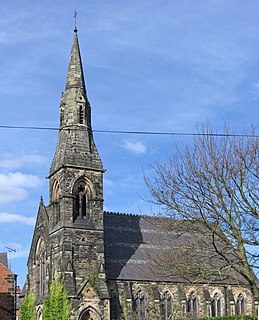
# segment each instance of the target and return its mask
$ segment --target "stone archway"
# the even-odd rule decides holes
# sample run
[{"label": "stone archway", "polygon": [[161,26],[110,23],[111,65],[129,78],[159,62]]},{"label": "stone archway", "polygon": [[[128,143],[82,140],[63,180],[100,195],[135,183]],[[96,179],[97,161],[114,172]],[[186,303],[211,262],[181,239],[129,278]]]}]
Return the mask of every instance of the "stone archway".
[{"label": "stone archway", "polygon": [[85,313],[84,313],[81,318],[81,320],[96,320],[91,317],[93,316],[91,316],[89,311]]},{"label": "stone archway", "polygon": [[95,310],[91,308],[87,308],[86,310],[82,312],[79,318],[79,320],[100,320],[100,316],[98,314]]}]

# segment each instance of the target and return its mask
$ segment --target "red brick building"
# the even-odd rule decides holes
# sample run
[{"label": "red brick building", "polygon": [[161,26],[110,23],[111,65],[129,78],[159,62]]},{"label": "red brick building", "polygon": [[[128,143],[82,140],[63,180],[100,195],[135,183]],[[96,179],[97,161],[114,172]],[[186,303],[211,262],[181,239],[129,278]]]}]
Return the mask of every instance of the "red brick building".
[{"label": "red brick building", "polygon": [[15,290],[16,276],[13,272],[8,269],[8,265],[7,254],[5,253],[0,253],[0,319],[3,320],[15,320],[16,317],[15,312],[16,307],[14,306],[16,305]]}]

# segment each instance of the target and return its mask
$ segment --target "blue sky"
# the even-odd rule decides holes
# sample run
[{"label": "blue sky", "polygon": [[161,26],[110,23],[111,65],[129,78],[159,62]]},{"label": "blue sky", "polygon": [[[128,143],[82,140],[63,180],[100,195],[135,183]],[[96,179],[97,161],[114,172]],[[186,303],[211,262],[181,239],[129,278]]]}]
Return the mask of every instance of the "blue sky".
[{"label": "blue sky", "polygon": [[[94,129],[148,131],[192,132],[204,122],[209,121],[219,132],[226,120],[236,132],[241,133],[253,124],[258,132],[259,80],[259,2],[255,0],[180,0],[131,0],[45,1],[11,0],[1,2],[0,37],[0,106],[1,110],[0,125],[55,127],[59,126],[59,99],[64,88],[73,35],[73,14],[76,7],[78,12],[78,33],[89,99],[92,106],[92,121]],[[21,286],[25,280],[27,259],[40,197],[48,204],[48,173],[56,145],[57,131],[40,131],[0,129],[0,251],[5,252],[7,246],[17,250],[11,257],[12,270],[18,274],[18,281]],[[152,164],[159,160],[164,160],[173,150],[175,142],[184,143],[191,140],[185,137],[167,136],[122,135],[95,133],[95,140],[107,172],[104,177],[105,191],[104,209],[118,212],[149,213],[153,210],[143,199],[147,193],[142,174],[152,175]]]}]

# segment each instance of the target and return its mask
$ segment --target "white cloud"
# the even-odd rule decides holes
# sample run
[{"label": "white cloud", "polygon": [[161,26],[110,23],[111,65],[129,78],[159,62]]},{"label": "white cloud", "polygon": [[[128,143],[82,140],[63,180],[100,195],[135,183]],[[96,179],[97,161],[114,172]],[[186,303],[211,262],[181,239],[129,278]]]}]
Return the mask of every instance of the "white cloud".
[{"label": "white cloud", "polygon": [[13,172],[6,174],[0,174],[0,187],[3,187],[7,185],[17,187],[17,186],[22,187],[32,187],[32,188],[36,187],[41,183],[40,179],[36,176],[27,174],[24,174],[20,172],[16,172],[12,173]]},{"label": "white cloud", "polygon": [[29,249],[21,249],[23,250],[18,250],[11,255],[12,259],[21,258],[28,257],[29,251]]},{"label": "white cloud", "polygon": [[124,143],[123,147],[127,150],[133,153],[138,154],[145,154],[146,152],[146,146],[142,143],[144,142],[133,140],[125,140]]},{"label": "white cloud", "polygon": [[105,178],[104,179],[104,184],[105,186],[110,187],[114,185],[112,180]]},{"label": "white cloud", "polygon": [[13,170],[11,169],[16,169],[24,167],[29,167],[35,165],[40,165],[44,163],[47,159],[44,157],[40,155],[34,154],[30,154],[26,155],[18,156],[11,154],[5,154],[0,160],[0,167],[6,169]]},{"label": "white cloud", "polygon": [[32,227],[35,223],[35,218],[31,217],[27,217],[22,215],[17,214],[7,213],[3,212],[2,214],[0,211],[0,224],[3,223],[20,223],[28,225],[32,225]]},{"label": "white cloud", "polygon": [[14,172],[16,173],[0,174],[0,204],[3,203],[8,203],[8,202],[24,200],[27,196],[27,193],[26,188],[34,188],[38,187],[41,183],[41,180],[36,176],[32,175],[24,174],[20,172]]}]

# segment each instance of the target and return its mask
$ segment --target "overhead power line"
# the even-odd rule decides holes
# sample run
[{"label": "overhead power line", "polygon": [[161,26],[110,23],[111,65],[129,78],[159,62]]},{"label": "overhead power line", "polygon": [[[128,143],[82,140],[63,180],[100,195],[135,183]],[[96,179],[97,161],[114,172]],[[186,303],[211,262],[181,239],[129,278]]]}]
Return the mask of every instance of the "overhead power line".
[{"label": "overhead power line", "polygon": [[7,129],[16,129],[33,130],[49,130],[58,131],[59,129],[60,128],[50,127],[44,127],[28,126],[23,126],[7,125],[0,125],[0,128]]},{"label": "overhead power line", "polygon": [[185,136],[209,136],[224,137],[228,136],[229,137],[250,137],[259,138],[259,135],[245,134],[234,134],[214,133],[200,133],[180,132],[165,132],[145,131],[130,131],[110,130],[100,130],[96,129],[92,131],[94,132],[105,133],[125,134],[130,134],[149,135],[158,135]]},{"label": "overhead power line", "polygon": [[[94,129],[91,131],[98,133],[124,134],[148,135],[161,135],[182,136],[205,136],[226,137],[244,137],[259,138],[259,135],[248,134],[244,134],[214,133],[204,133],[200,132],[196,133],[184,132],[178,132],[146,131],[140,131],[114,130],[110,130]],[[76,128],[76,129],[72,126],[71,127],[67,126],[61,129],[60,128],[52,127],[48,127],[26,126],[4,125],[0,125],[0,129],[13,129],[34,130],[47,130],[52,131],[67,130],[80,130],[81,129]],[[82,130],[85,130],[85,128],[83,129],[82,127]]]}]

